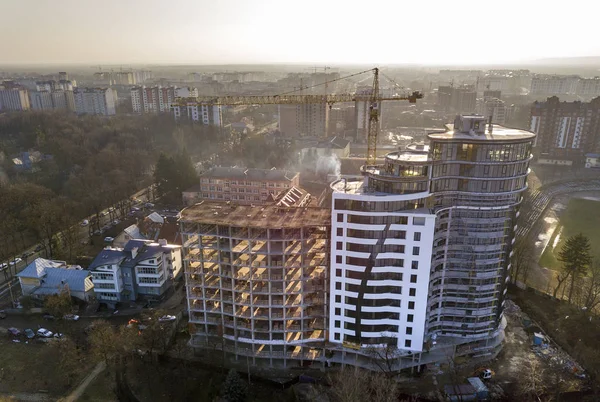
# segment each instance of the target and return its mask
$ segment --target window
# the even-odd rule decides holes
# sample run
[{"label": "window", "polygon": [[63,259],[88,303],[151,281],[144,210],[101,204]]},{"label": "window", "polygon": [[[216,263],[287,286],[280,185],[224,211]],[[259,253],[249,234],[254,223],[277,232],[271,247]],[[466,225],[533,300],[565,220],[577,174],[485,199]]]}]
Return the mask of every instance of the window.
[{"label": "window", "polygon": [[410,281],[412,283],[416,283],[417,281],[417,275],[413,274],[412,276],[411,274]]},{"label": "window", "polygon": [[482,181],[482,189],[485,189],[483,190],[487,189],[488,182],[486,181]]},{"label": "window", "polygon": [[407,339],[406,341],[405,339],[405,347],[407,348],[411,347],[411,340]]},{"label": "window", "polygon": [[338,250],[342,250],[343,248],[343,243],[341,242],[337,242],[336,245],[336,249]]},{"label": "window", "polygon": [[336,256],[336,263],[341,264],[342,262],[342,256]]},{"label": "window", "polygon": [[336,290],[341,290],[341,282],[336,282],[336,285],[335,283]]},{"label": "window", "polygon": [[340,314],[341,316],[341,308],[335,308],[335,315],[339,316]]},{"label": "window", "polygon": [[338,213],[337,216],[337,222],[343,222],[343,214]]},{"label": "window", "polygon": [[408,314],[407,317],[407,322],[413,322],[414,320],[414,315],[412,314]]},{"label": "window", "polygon": [[409,296],[416,296],[416,288],[410,288],[409,291]]},{"label": "window", "polygon": [[337,303],[341,303],[341,295],[336,295],[335,298],[335,302]]},{"label": "window", "polygon": [[339,333],[335,333],[334,335],[334,339],[337,341],[341,340],[340,339],[340,335]]},{"label": "window", "polygon": [[340,269],[336,269],[336,277],[341,277],[342,275],[342,270]]},{"label": "window", "polygon": [[341,326],[341,321],[337,320],[336,320],[334,324],[335,328],[340,328]]},{"label": "window", "polygon": [[421,232],[415,232],[414,235],[414,241],[420,241],[421,239]]},{"label": "window", "polygon": [[411,265],[411,269],[418,269],[418,261],[412,261]]},{"label": "window", "polygon": [[406,327],[406,335],[412,335],[412,329],[414,328],[410,327]]},{"label": "window", "polygon": [[337,236],[343,236],[343,228],[337,228]]},{"label": "window", "polygon": [[150,284],[156,284],[158,283],[158,279],[156,278],[138,277],[138,283],[143,284],[141,283]]},{"label": "window", "polygon": [[420,226],[424,226],[426,221],[426,218],[424,217],[414,217],[413,220],[413,225]]},{"label": "window", "polygon": [[156,268],[150,267],[137,267],[137,270],[138,274],[156,274],[158,273]]},{"label": "window", "polygon": [[420,249],[419,247],[413,247],[413,250],[412,255],[416,255],[415,256],[419,255]]},{"label": "window", "polygon": [[415,302],[413,301],[409,301],[408,304],[408,309],[413,310],[414,310],[415,304]]},{"label": "window", "polygon": [[[490,166],[484,166],[484,175],[489,175],[490,170]],[[489,157],[489,154],[488,155]]]}]

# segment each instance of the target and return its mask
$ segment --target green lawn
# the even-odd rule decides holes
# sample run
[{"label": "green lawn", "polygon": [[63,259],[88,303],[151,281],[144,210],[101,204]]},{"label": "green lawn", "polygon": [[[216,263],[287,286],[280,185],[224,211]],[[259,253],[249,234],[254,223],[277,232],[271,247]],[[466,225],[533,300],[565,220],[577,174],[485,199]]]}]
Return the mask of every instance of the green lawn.
[{"label": "green lawn", "polygon": [[[600,202],[591,200],[574,198],[569,201],[566,209],[561,215],[559,219],[559,224],[555,230],[546,248],[539,261],[539,264],[544,267],[557,270],[561,268],[561,263],[557,259],[559,251],[567,238],[576,234],[581,233],[587,236],[590,240],[593,255],[600,258]],[[560,239],[554,250],[552,246],[559,231],[560,233]]]}]

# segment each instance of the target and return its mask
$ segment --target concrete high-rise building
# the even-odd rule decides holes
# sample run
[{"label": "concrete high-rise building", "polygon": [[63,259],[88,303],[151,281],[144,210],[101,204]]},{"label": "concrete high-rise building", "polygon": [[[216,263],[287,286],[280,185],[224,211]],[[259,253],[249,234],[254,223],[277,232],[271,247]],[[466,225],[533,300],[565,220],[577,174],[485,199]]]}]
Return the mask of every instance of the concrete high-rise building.
[{"label": "concrete high-rise building", "polygon": [[77,114],[101,115],[108,116],[116,114],[115,107],[116,104],[113,90],[110,88],[77,88],[73,91],[74,99],[74,106]]},{"label": "concrete high-rise building", "polygon": [[533,76],[531,82],[530,95],[576,95],[580,77],[575,75],[540,75],[542,74]]},{"label": "concrete high-rise building", "polygon": [[501,99],[502,90],[501,92],[501,90],[487,89],[483,91],[483,97],[486,98],[494,98]]},{"label": "concrete high-rise building", "polygon": [[363,179],[342,179],[332,183],[332,208],[329,323],[329,361],[375,369],[373,350],[386,350],[394,371],[435,362],[445,362],[456,356],[493,358],[501,348],[506,322],[502,314],[519,206],[525,189],[534,133],[486,123],[485,116],[460,116],[445,131],[428,134],[430,145],[411,145],[404,151],[388,154],[383,165],[362,167]]},{"label": "concrete high-rise building", "polygon": [[581,78],[578,83],[577,90],[577,95],[584,97],[594,97],[600,95],[600,77],[595,77],[593,78]]},{"label": "concrete high-rise building", "polygon": [[136,113],[163,113],[170,112],[172,104],[177,96],[177,92],[180,88],[156,86],[151,87],[141,86],[137,86],[132,88],[130,92],[133,111]]},{"label": "concrete high-rise building", "polygon": [[535,102],[531,107],[530,130],[537,134],[535,148],[539,163],[558,165],[571,165],[585,162],[585,154],[591,152],[598,152],[600,148],[600,96],[587,103],[581,102],[561,102],[557,96],[547,98],[546,102]]},{"label": "concrete high-rise building", "polygon": [[279,116],[278,120],[279,126],[279,130],[287,137],[295,137],[299,136],[306,137],[325,137],[327,132],[327,127],[329,111],[329,107],[324,103],[322,104],[309,104],[287,105],[279,105]]},{"label": "concrete high-rise building", "polygon": [[205,125],[217,126],[218,127],[222,126],[222,107],[219,105],[204,103],[199,103],[190,98],[186,99],[181,99],[177,102],[172,104],[171,109],[175,120],[186,119],[195,122],[200,122]]},{"label": "concrete high-rise building", "polygon": [[0,110],[9,111],[22,111],[30,109],[30,103],[28,91],[22,87],[9,82],[4,82],[4,84],[0,86]]},{"label": "concrete high-rise building", "polygon": [[451,86],[442,86],[438,87],[438,105],[442,111],[450,111],[458,113],[471,113],[475,111],[476,106],[477,92],[473,85],[464,85],[459,87]]},{"label": "concrete high-rise building", "polygon": [[489,123],[490,116],[493,124],[498,124],[503,125],[506,123],[508,111],[504,101],[494,97],[484,97],[485,98],[479,100],[479,102],[477,110],[479,114],[485,116]]},{"label": "concrete high-rise building", "polygon": [[59,72],[59,81],[67,81],[69,80],[67,72]]},{"label": "concrete high-rise building", "polygon": [[32,110],[37,110],[46,111],[54,109],[53,98],[53,94],[48,91],[29,91],[30,105]]},{"label": "concrete high-rise building", "polygon": [[183,243],[184,267],[191,339],[190,345],[198,349],[221,351],[236,360],[242,359],[249,364],[288,368],[301,366],[305,362],[317,362],[324,368],[326,360],[323,346],[327,339],[327,295],[330,211],[324,208],[308,207],[294,208],[271,205],[256,207],[205,201],[181,210],[180,227]]}]

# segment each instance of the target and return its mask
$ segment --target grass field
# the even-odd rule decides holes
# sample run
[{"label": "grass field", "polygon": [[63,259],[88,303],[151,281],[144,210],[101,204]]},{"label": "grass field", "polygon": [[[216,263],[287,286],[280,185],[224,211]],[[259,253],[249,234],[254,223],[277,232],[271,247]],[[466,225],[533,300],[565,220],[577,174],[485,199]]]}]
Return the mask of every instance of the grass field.
[{"label": "grass field", "polygon": [[[544,267],[556,270],[560,269],[561,265],[557,258],[561,248],[567,238],[581,232],[589,238],[593,255],[600,258],[600,202],[586,199],[573,198],[569,202],[566,209],[559,217],[559,224],[556,228],[546,248],[539,261],[539,264]],[[553,246],[558,235],[560,236],[555,248]]]}]

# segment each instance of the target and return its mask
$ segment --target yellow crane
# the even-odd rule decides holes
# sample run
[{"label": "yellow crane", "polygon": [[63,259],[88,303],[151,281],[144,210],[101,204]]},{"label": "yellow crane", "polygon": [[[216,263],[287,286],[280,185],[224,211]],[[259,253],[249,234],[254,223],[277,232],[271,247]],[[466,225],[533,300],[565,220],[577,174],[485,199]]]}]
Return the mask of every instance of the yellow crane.
[{"label": "yellow crane", "polygon": [[422,93],[415,91],[407,95],[381,96],[379,89],[379,68],[364,71],[331,81],[329,83],[348,78],[370,71],[374,74],[372,89],[370,95],[359,95],[351,93],[312,95],[294,94],[297,90],[277,95],[254,95],[202,96],[191,98],[176,99],[173,106],[185,106],[192,102],[200,104],[237,106],[242,105],[298,104],[326,104],[331,106],[335,103],[362,101],[367,101],[369,105],[368,124],[368,138],[367,165],[376,164],[376,153],[381,101],[392,101],[407,100],[411,103],[416,103],[417,99],[423,98]]}]

